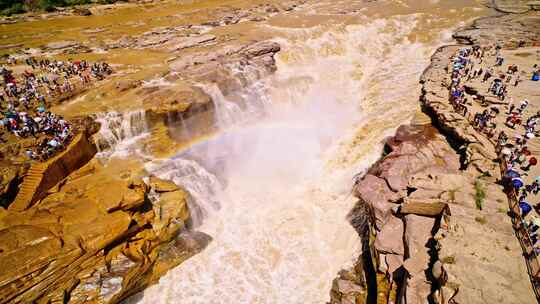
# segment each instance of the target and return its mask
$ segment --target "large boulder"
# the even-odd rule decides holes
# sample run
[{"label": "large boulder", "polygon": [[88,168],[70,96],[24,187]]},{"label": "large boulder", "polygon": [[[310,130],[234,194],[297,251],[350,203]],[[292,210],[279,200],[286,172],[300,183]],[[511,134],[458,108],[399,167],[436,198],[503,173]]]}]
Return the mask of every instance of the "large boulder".
[{"label": "large boulder", "polygon": [[402,220],[396,217],[391,216],[389,220],[382,229],[377,235],[374,245],[375,249],[379,252],[386,253],[395,254],[403,256],[405,254],[403,241],[402,237],[404,233],[404,225]]},{"label": "large boulder", "polygon": [[392,208],[397,206],[392,202],[396,202],[401,198],[398,194],[389,189],[385,180],[370,174],[368,174],[354,186],[354,194],[370,205],[373,209],[376,220],[376,226],[378,229],[382,229],[391,216],[391,212]]}]

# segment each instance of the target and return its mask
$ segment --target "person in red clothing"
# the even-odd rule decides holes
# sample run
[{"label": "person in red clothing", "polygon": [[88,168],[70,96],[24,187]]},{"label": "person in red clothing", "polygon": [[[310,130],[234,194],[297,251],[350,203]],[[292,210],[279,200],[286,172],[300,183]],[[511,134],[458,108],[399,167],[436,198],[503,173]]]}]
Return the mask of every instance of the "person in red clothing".
[{"label": "person in red clothing", "polygon": [[529,171],[531,167],[537,165],[537,160],[533,155],[532,157],[528,159],[528,164],[524,166],[521,167],[522,170]]}]

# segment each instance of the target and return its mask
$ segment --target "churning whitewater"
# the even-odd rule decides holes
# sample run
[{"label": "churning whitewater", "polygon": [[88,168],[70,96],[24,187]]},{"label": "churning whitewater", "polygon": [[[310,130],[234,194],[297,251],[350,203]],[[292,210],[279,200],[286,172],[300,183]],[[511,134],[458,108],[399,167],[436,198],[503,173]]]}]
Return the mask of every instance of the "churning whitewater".
[{"label": "churning whitewater", "polygon": [[222,131],[212,139],[197,144],[173,158],[152,161],[145,166],[149,172],[185,187],[191,194],[190,209],[193,214],[194,228],[209,235],[212,239],[205,249],[162,277],[159,283],[135,297],[141,303],[321,303],[327,301],[332,279],[343,266],[352,263],[356,257],[360,246],[358,237],[346,219],[356,200],[350,194],[353,175],[364,170],[376,160],[381,151],[383,139],[394,131],[396,127],[410,119],[415,110],[417,79],[428,60],[431,46],[409,41],[408,36],[417,29],[418,15],[404,15],[368,21],[361,25],[326,24],[308,28],[289,28],[264,25],[279,34],[282,50],[278,56],[278,70],[274,76],[246,89],[243,95],[249,105],[241,109],[228,102],[216,86],[200,85],[214,100],[218,124]]}]

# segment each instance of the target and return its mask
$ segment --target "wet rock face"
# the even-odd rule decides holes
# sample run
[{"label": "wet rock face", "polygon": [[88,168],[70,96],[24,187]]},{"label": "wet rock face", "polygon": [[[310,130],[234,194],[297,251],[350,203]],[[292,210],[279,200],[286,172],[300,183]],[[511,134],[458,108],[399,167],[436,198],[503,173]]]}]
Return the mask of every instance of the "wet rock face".
[{"label": "wet rock face", "polygon": [[[174,60],[169,63],[170,70],[162,77],[172,85],[148,87],[138,85],[118,83],[118,90],[133,90],[136,95],[141,98],[147,123],[151,128],[155,126],[170,126],[174,128],[184,128],[181,124],[189,123],[191,129],[203,133],[212,131],[216,123],[213,117],[215,102],[216,96],[210,96],[200,85],[211,87],[215,86],[227,99],[235,102],[242,108],[246,101],[242,95],[244,90],[259,80],[269,76],[276,71],[275,54],[280,51],[280,44],[270,41],[261,41],[237,45],[233,44],[205,52],[201,51],[191,55],[186,55]],[[176,84],[186,79],[200,84],[196,85]]]},{"label": "wet rock face", "polygon": [[[116,86],[117,90],[122,91],[135,90],[135,94],[142,99],[143,107],[147,113],[148,123],[154,124],[160,121],[167,123],[170,119],[170,114],[181,114],[185,120],[197,112],[210,110],[213,106],[211,98],[199,86],[175,85],[176,81],[186,79],[205,84],[215,84],[225,96],[234,95],[255,82],[275,72],[276,68],[274,55],[281,50],[279,44],[271,41],[263,41],[239,45],[231,45],[205,52],[197,52],[196,54],[183,56],[170,62],[169,65],[170,71],[164,75],[164,79],[170,82],[170,86],[141,87],[140,83],[128,82],[118,82]],[[236,73],[232,68],[238,69],[242,73]]]},{"label": "wet rock face", "polygon": [[146,182],[135,177],[118,178],[99,173],[99,168],[90,165],[75,173],[74,177],[33,207],[23,212],[8,211],[0,217],[0,262],[4,269],[0,275],[0,301],[4,303],[54,302],[85,303],[116,303],[158,280],[161,275],[204,247],[210,238],[193,232],[182,232],[190,218],[186,200],[188,194],[173,183],[153,177]]},{"label": "wet rock face", "polygon": [[217,67],[223,69],[225,64],[255,65],[264,67],[270,71],[275,71],[275,64],[273,57],[276,53],[280,51],[280,46],[278,43],[269,41],[261,41],[261,42],[239,45],[230,44],[219,49],[208,52],[199,52],[195,54],[182,57],[170,62],[169,66],[173,72],[181,72],[190,75],[194,75],[199,74],[204,75],[209,69]]},{"label": "wet rock face", "polygon": [[[121,94],[129,94],[142,104],[142,113],[135,121],[144,121],[142,131],[152,132],[151,138],[145,143],[145,148],[155,153],[170,153],[177,143],[185,140],[187,135],[195,137],[215,132],[217,123],[214,106],[226,99],[241,108],[247,105],[246,90],[258,81],[272,74],[276,69],[275,55],[280,49],[280,44],[270,41],[260,41],[258,42],[236,43],[224,45],[220,48],[191,53],[168,62],[168,70],[161,73],[158,79],[154,78],[150,81],[122,80],[116,81],[111,89]],[[97,134],[94,139],[101,150],[110,148],[114,143],[101,134]],[[122,123],[111,123],[104,130],[111,130],[115,137],[123,138]],[[129,118],[129,113],[119,114],[119,119],[133,123],[133,119]]]}]

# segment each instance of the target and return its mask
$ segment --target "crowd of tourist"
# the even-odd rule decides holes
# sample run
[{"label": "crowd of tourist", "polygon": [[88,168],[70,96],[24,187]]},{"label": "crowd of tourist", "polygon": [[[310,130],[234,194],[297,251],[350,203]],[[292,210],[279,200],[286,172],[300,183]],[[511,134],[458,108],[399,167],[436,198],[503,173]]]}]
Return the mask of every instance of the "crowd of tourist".
[{"label": "crowd of tourist", "polygon": [[[509,92],[509,86],[517,87],[522,81],[520,68],[513,63],[504,70],[505,59],[501,52],[501,47],[496,45],[483,47],[477,46],[461,49],[452,59],[451,83],[449,87],[449,100],[456,112],[468,117],[472,117],[471,122],[476,129],[486,135],[488,139],[496,144],[498,153],[506,165],[503,182],[515,191],[519,207],[519,214],[514,214],[520,223],[518,229],[524,229],[533,249],[528,254],[540,256],[540,210],[540,204],[531,204],[531,200],[540,192],[540,176],[536,177],[533,181],[527,184],[523,179],[529,174],[531,169],[538,164],[538,159],[530,151],[528,145],[531,139],[540,136],[538,129],[540,121],[540,111],[525,117],[530,102],[526,99],[521,100],[517,103],[511,98],[506,102]],[[482,106],[482,110],[471,114],[472,103],[467,99],[465,81],[470,81],[480,77],[482,83],[489,83],[486,95],[492,95],[500,102],[491,102],[491,107],[485,97],[472,94],[475,100]],[[497,122],[497,117],[502,114],[506,115],[504,125],[511,129],[516,131],[517,135],[508,136]],[[540,81],[540,68],[535,64],[532,68],[532,81]],[[493,65],[486,67],[486,56],[495,56]],[[500,105],[507,104],[507,111],[501,111]]]},{"label": "crowd of tourist", "polygon": [[77,86],[86,86],[95,79],[100,80],[113,72],[107,62],[99,62],[91,64],[84,60],[76,61],[61,61],[28,57],[23,62],[19,62],[13,57],[8,57],[7,65],[18,65],[23,63],[28,67],[20,75],[16,75],[14,71],[5,66],[0,66],[0,78],[1,82],[0,95],[0,129],[9,132],[17,137],[24,138],[33,137],[37,144],[26,150],[26,155],[32,159],[44,161],[68,145],[73,137],[73,129],[71,124],[62,117],[46,110],[47,106],[51,104],[54,99],[66,93],[73,93]]},{"label": "crowd of tourist", "polygon": [[[3,81],[0,91],[0,102],[7,104],[8,107],[20,104],[27,109],[32,101],[39,102],[45,102],[46,99],[53,99],[65,93],[73,92],[75,89],[75,82],[79,82],[81,86],[89,84],[92,80],[92,78],[100,80],[112,72],[110,66],[105,62],[99,62],[90,65],[87,61],[83,60],[79,61],[52,61],[48,59],[37,60],[29,56],[25,61],[26,65],[32,68],[24,71],[18,79],[14,76],[14,72],[6,67],[0,67],[0,75]],[[17,64],[15,60],[10,62]]]}]

